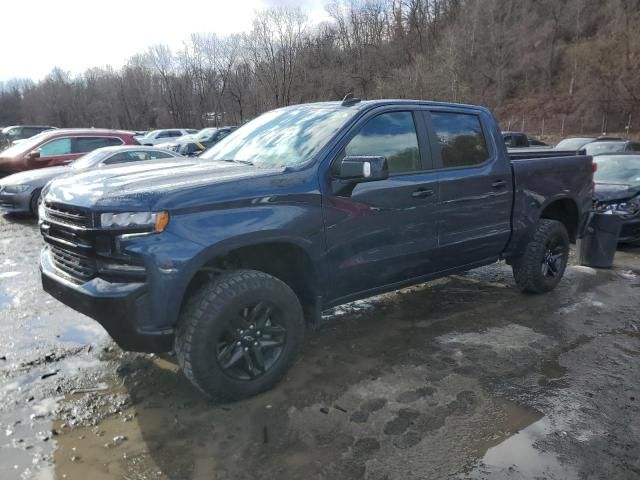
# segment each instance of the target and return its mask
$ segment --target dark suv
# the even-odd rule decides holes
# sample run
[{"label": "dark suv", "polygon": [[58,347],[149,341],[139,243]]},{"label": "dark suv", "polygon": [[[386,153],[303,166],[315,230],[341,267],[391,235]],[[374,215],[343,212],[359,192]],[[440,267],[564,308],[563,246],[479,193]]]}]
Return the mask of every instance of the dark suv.
[{"label": "dark suv", "polygon": [[0,141],[0,149],[11,146],[15,142],[29,138],[42,132],[57,128],[52,126],[34,125],[17,125],[13,126],[8,126],[1,130]]}]

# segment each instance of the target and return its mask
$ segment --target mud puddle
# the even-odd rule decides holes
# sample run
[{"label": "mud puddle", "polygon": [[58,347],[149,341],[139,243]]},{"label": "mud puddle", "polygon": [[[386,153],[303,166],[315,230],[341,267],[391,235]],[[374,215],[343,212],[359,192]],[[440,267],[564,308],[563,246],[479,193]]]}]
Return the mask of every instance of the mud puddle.
[{"label": "mud puddle", "polygon": [[556,432],[547,418],[541,418],[496,446],[490,447],[474,469],[459,478],[470,479],[533,479],[542,478],[551,480],[555,479],[570,480],[579,478],[578,471],[571,465],[562,463],[553,452],[544,451],[536,447],[539,442],[552,434],[560,435],[564,432]]}]

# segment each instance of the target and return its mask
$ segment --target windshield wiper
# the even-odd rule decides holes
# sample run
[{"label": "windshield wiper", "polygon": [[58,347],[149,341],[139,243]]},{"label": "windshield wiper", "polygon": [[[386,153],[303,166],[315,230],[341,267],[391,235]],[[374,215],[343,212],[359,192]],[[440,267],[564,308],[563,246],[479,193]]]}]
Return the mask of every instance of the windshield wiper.
[{"label": "windshield wiper", "polygon": [[254,164],[253,162],[248,160],[232,159],[224,159],[221,161],[239,163],[254,166]]}]

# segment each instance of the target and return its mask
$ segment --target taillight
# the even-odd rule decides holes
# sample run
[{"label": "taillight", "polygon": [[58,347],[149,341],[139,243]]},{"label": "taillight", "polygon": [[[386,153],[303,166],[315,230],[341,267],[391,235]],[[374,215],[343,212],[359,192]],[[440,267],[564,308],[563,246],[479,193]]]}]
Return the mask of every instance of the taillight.
[{"label": "taillight", "polygon": [[593,162],[592,163],[592,171],[594,174],[597,170],[597,163]]}]

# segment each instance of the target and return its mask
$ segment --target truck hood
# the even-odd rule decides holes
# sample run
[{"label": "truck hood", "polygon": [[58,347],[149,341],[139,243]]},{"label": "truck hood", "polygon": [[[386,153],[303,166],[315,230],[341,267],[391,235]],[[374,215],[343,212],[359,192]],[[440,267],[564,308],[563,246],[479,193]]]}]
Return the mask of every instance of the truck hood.
[{"label": "truck hood", "polygon": [[[192,199],[205,196],[198,194],[197,190],[209,190],[217,185],[244,180],[254,180],[258,178],[279,173],[282,169],[265,169],[237,163],[218,161],[171,159],[159,161],[154,160],[87,171],[57,179],[50,183],[45,194],[45,200],[83,207],[114,208],[118,210],[131,209],[135,211],[156,206],[162,199],[177,198],[181,192],[188,191]],[[225,189],[225,195],[229,196],[229,189]],[[182,207],[179,203],[173,207]]]},{"label": "truck hood", "polygon": [[640,193],[640,185],[610,183],[596,182],[594,196],[597,201],[603,202],[607,202],[619,200],[625,200],[631,198]]}]

